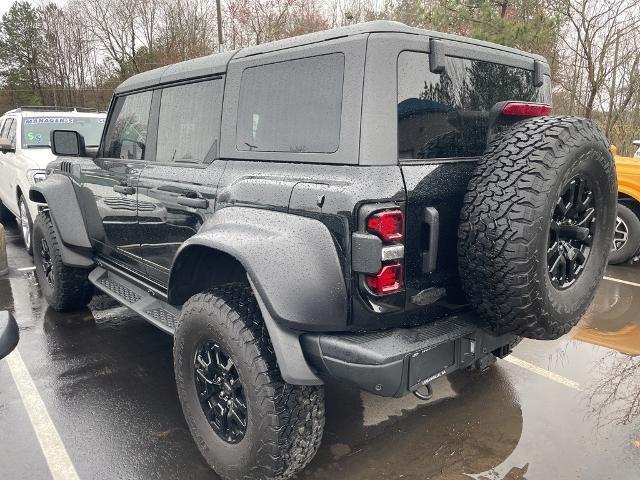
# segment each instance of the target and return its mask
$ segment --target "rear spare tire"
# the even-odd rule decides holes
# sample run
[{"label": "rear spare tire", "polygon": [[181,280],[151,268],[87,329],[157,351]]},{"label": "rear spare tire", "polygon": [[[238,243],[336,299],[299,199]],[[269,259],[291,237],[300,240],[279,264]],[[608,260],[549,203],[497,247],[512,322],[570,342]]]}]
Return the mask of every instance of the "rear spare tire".
[{"label": "rear spare tire", "polygon": [[461,214],[458,251],[462,285],[483,326],[496,334],[513,333],[534,339],[555,339],[568,332],[578,321],[590,304],[603,273],[611,247],[616,213],[617,185],[614,164],[606,138],[592,121],[574,117],[538,117],[517,123],[491,141],[485,154],[479,161],[467,189]]}]

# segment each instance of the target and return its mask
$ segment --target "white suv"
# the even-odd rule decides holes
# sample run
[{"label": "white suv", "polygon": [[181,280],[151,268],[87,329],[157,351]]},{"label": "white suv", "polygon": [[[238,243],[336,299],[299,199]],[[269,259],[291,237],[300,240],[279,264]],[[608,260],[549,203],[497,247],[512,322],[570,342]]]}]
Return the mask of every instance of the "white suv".
[{"label": "white suv", "polygon": [[32,254],[31,233],[33,220],[37,214],[37,206],[28,199],[29,187],[46,178],[46,165],[55,158],[51,151],[49,143],[50,132],[55,129],[71,129],[82,133],[88,148],[98,147],[107,114],[84,109],[49,107],[22,107],[7,112],[0,117],[0,221],[5,221],[13,214],[19,222],[27,251]]},{"label": "white suv", "polygon": [[640,140],[636,140],[632,142],[634,146],[638,147],[634,155],[634,158],[636,158],[640,159]]}]

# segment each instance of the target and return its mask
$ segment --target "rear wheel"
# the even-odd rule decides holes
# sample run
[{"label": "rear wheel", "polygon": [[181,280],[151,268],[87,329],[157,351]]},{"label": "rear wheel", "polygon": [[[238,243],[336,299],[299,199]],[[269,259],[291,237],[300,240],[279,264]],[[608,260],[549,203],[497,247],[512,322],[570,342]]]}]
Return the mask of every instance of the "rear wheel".
[{"label": "rear wheel", "polygon": [[609,256],[609,264],[620,264],[629,261],[640,248],[640,220],[634,212],[629,208],[621,204],[618,204],[617,211],[617,215],[611,252]]},{"label": "rear wheel", "polygon": [[204,458],[217,474],[226,479],[287,479],[303,469],[316,453],[321,441],[324,424],[324,393],[322,387],[290,385],[282,380],[268,335],[250,287],[239,284],[230,284],[205,293],[195,295],[184,305],[175,334],[174,347],[174,364],[177,387],[184,414],[195,441]]},{"label": "rear wheel", "polygon": [[461,216],[458,251],[462,284],[471,303],[479,315],[481,324],[497,334],[512,333],[531,338],[542,339],[558,338],[574,326],[590,304],[603,273],[611,247],[616,210],[616,180],[613,161],[606,138],[591,121],[574,117],[540,117],[517,123],[493,141],[478,164],[469,184]]},{"label": "rear wheel", "polygon": [[33,224],[26,201],[22,195],[20,195],[18,203],[19,207],[19,214],[18,221],[25,247],[27,251],[30,255],[33,255],[32,236]]},{"label": "rear wheel", "polygon": [[52,308],[58,311],[68,311],[83,308],[89,303],[93,295],[93,287],[88,278],[89,271],[85,269],[70,267],[63,264],[56,230],[47,212],[40,212],[36,218],[33,228],[34,260],[36,276],[44,297]]}]

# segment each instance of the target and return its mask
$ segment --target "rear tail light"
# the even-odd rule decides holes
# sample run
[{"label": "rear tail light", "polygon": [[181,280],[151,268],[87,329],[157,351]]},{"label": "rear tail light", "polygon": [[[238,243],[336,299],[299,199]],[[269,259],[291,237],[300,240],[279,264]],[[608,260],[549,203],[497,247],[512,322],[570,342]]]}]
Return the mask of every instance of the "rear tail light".
[{"label": "rear tail light", "polygon": [[367,220],[367,230],[371,233],[375,234],[385,242],[398,241],[402,240],[404,232],[404,224],[403,211],[399,210],[385,210],[372,214]]},{"label": "rear tail light", "polygon": [[534,117],[551,115],[553,110],[551,106],[546,104],[523,102],[507,102],[502,109],[502,115],[511,116]]},{"label": "rear tail light", "polygon": [[368,275],[366,278],[367,285],[378,295],[386,295],[398,292],[402,287],[402,279],[403,271],[402,264],[398,263],[389,264],[383,265],[378,273],[374,275]]}]

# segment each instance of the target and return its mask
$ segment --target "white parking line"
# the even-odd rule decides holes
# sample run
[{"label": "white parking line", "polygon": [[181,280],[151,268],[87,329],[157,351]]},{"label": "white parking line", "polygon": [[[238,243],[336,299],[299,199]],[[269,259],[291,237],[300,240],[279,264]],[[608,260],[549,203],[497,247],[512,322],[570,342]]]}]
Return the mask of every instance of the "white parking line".
[{"label": "white parking line", "polygon": [[558,383],[578,391],[582,391],[582,388],[579,383],[552,372],[510,355],[504,358],[504,360],[525,369]]},{"label": "white parking line", "polygon": [[640,283],[633,282],[616,278],[614,277],[604,276],[603,279],[606,280],[620,283],[633,286],[640,287]]},{"label": "white parking line", "polygon": [[17,387],[24,406],[27,412],[52,476],[54,480],[79,480],[78,474],[51,419],[23,360],[17,349],[6,358],[10,372]]},{"label": "white parking line", "polygon": [[15,269],[18,271],[24,272],[25,271],[32,271],[36,269],[35,265],[30,267],[26,267],[20,268]]}]

